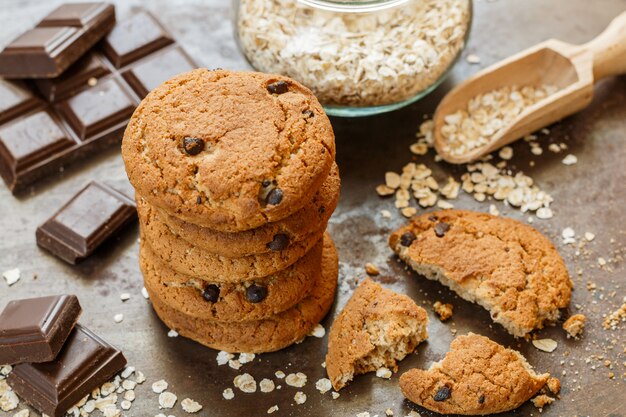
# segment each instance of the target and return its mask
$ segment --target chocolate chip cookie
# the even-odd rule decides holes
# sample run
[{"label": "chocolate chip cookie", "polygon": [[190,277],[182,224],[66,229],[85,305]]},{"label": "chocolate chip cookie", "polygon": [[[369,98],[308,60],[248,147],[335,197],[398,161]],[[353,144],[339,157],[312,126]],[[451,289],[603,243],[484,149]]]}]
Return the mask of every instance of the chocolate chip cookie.
[{"label": "chocolate chip cookie", "polygon": [[241,322],[229,322],[201,319],[190,316],[170,306],[160,297],[159,293],[147,288],[154,308],[157,314],[166,325],[180,334],[209,347],[230,352],[240,352],[257,353],[275,351],[286,347],[304,338],[327,313],[333,302],[336,289],[338,273],[338,258],[332,239],[325,237],[322,260],[313,290],[305,299],[292,308],[262,320]]},{"label": "chocolate chip cookie", "polygon": [[[311,201],[295,213],[280,221],[266,224],[251,230],[233,233],[216,231],[186,222],[159,209],[162,221],[167,224],[174,234],[199,248],[218,255],[234,258],[270,252],[289,250],[290,246],[298,242],[318,240],[325,229],[329,219],[336,207],[339,199],[340,183],[338,167],[334,164],[330,174],[326,179]],[[148,204],[143,199],[139,199],[138,205]]]},{"label": "chocolate chip cookie", "polygon": [[330,172],[335,156],[334,136],[331,125],[320,104],[308,88],[284,76],[249,72],[197,69],[174,77],[152,91],[136,109],[125,131],[122,146],[122,154],[130,182],[148,202],[186,221],[219,231],[234,232],[255,228],[269,222],[277,222],[296,212],[309,202]]},{"label": "chocolate chip cookie", "polygon": [[412,369],[403,374],[400,379],[400,387],[404,395],[413,402],[432,411],[443,414],[478,415],[495,414],[515,409],[536,394],[548,382],[549,374],[536,374],[523,356],[518,352],[500,345],[486,337],[471,333],[453,339],[450,349],[442,361],[434,363],[428,370]]},{"label": "chocolate chip cookie", "polygon": [[[141,241],[150,247],[155,255],[172,269],[182,274],[220,283],[247,281],[269,276],[292,265],[308,252],[323,236],[325,230],[319,230],[315,233],[308,236],[306,240],[292,243],[287,249],[280,251],[272,251],[265,253],[237,258],[232,258],[214,254],[191,244],[174,233],[162,219],[161,213],[148,204],[138,204],[138,208]],[[144,196],[137,195],[138,201]]]},{"label": "chocolate chip cookie", "polygon": [[384,288],[370,279],[366,279],[359,286],[332,325],[329,336],[328,352],[326,358],[326,370],[335,390],[343,388],[355,375],[375,371],[382,367],[397,369],[397,362],[413,351],[417,345],[428,337],[427,326],[428,320],[426,311],[407,296]]},{"label": "chocolate chip cookie", "polygon": [[503,326],[513,335],[521,337],[536,329],[555,322],[560,316],[560,309],[567,307],[571,297],[572,283],[563,260],[552,243],[538,231],[532,227],[514,220],[482,213],[458,210],[445,210],[419,216],[412,219],[409,224],[397,230],[390,236],[389,243],[392,249],[417,272],[429,279],[437,280],[449,287],[466,300],[478,303],[489,311],[493,320]]},{"label": "chocolate chip cookie", "polygon": [[307,254],[292,266],[267,277],[239,283],[227,283],[213,282],[175,272],[160,260],[147,245],[142,245],[140,251],[140,265],[144,278],[145,286],[150,292],[158,294],[158,298],[171,307],[189,316],[201,319],[238,322],[243,321],[258,320],[277,314],[294,306],[309,294],[319,273],[323,245],[321,239]]}]

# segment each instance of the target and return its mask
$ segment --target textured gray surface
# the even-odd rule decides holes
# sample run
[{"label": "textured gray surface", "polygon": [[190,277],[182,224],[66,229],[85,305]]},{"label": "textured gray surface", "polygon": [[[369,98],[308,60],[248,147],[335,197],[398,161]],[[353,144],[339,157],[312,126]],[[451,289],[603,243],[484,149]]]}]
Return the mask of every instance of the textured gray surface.
[{"label": "textured gray surface", "polygon": [[[329,228],[340,250],[342,288],[331,316],[346,302],[353,279],[364,277],[363,264],[374,261],[383,271],[379,280],[394,289],[408,294],[421,303],[429,304],[438,299],[455,304],[455,316],[446,324],[439,323],[430,310],[430,339],[400,365],[400,371],[441,359],[453,336],[449,329],[478,332],[522,351],[539,371],[549,371],[562,378],[562,399],[543,411],[543,416],[626,416],[624,372],[625,328],[610,332],[601,329],[602,315],[616,309],[625,294],[623,254],[626,243],[626,169],[626,78],[602,81],[591,107],[555,126],[546,140],[566,143],[580,161],[570,168],[559,163],[564,154],[533,157],[524,143],[515,143],[512,164],[533,176],[540,186],[553,195],[555,218],[535,224],[554,240],[565,258],[576,285],[572,305],[580,304],[589,320],[586,336],[580,341],[567,340],[560,327],[539,331],[540,337],[553,337],[560,345],[552,355],[538,351],[528,343],[514,340],[490,320],[485,310],[461,300],[441,286],[404,271],[385,245],[388,232],[403,222],[390,200],[380,200],[373,191],[387,170],[399,170],[411,157],[407,149],[424,114],[431,114],[442,95],[455,83],[481,68],[460,61],[449,80],[426,99],[400,112],[358,120],[333,120],[338,146],[338,162],[342,172],[342,200]],[[121,188],[128,187],[118,149],[113,149],[65,171],[63,175],[36,185],[31,192],[17,199],[0,185],[0,271],[20,267],[23,279],[10,288],[0,281],[0,307],[11,299],[43,294],[67,292],[78,294],[85,308],[81,322],[124,350],[130,363],[146,374],[149,382],[137,389],[137,400],[127,416],[151,416],[159,413],[157,398],[148,385],[164,377],[180,400],[189,396],[205,406],[200,416],[264,415],[268,408],[277,403],[279,411],[272,415],[353,416],[364,411],[381,416],[388,407],[403,417],[412,409],[397,389],[397,373],[389,382],[370,375],[359,377],[334,400],[315,391],[315,381],[326,375],[321,365],[327,340],[311,339],[278,353],[262,355],[239,371],[215,365],[216,352],[179,337],[172,340],[139,292],[142,286],[137,264],[137,228],[131,228],[81,265],[72,268],[38,249],[33,238],[36,227],[88,181],[96,178]],[[597,34],[615,15],[626,9],[625,0],[605,0],[590,2],[583,0],[500,0],[492,2],[476,1],[473,33],[465,54],[476,53],[482,58],[482,67],[550,37],[581,44]],[[144,5],[158,16],[198,62],[209,67],[247,68],[232,37],[230,2],[223,0],[118,1],[118,18],[128,14],[133,6]],[[278,368],[287,373],[301,371],[308,375],[307,402],[297,407],[292,398],[297,390],[286,386],[269,394],[237,394],[232,401],[223,400],[221,394],[239,372],[250,372],[256,379],[271,378]],[[0,46],[39,19],[58,2],[0,0]],[[560,244],[560,231],[569,225],[580,235],[589,230],[598,236],[589,246],[590,256],[575,256],[575,249]],[[463,171],[445,164],[434,164],[431,154],[417,159],[430,165],[439,181]],[[464,194],[455,206],[486,211],[489,204],[478,204]],[[612,371],[596,360],[587,365],[584,360],[594,353],[614,362]],[[597,268],[597,256],[614,259],[610,273]],[[532,405],[527,404],[511,415],[540,415]],[[524,221],[526,217],[497,203],[502,213]],[[585,288],[586,281],[594,281],[601,290],[592,293]],[[381,208],[390,210],[394,217],[387,221],[379,215]],[[118,295],[129,291],[133,298],[122,304]],[[125,321],[115,325],[113,315],[123,312]],[[170,414],[178,416],[186,414],[177,406]],[[618,376],[614,381],[607,378],[610,370]],[[533,169],[528,166],[530,160],[537,161]]]}]

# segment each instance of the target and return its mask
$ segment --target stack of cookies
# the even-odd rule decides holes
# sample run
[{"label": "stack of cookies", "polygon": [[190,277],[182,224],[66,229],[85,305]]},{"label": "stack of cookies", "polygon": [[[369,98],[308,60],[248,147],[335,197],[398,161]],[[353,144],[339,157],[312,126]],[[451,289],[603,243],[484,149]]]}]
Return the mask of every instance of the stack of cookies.
[{"label": "stack of cookies", "polygon": [[140,265],[154,309],[164,323],[179,333],[212,348],[233,352],[263,352],[281,349],[305,337],[327,313],[334,299],[338,272],[338,258],[333,242],[325,232],[327,223],[338,202],[340,181],[335,159],[334,135],[329,121],[318,101],[307,88],[286,77],[257,73],[199,69],[172,78],[151,92],[136,110],[125,132],[122,151],[129,179],[135,188],[141,230]]}]

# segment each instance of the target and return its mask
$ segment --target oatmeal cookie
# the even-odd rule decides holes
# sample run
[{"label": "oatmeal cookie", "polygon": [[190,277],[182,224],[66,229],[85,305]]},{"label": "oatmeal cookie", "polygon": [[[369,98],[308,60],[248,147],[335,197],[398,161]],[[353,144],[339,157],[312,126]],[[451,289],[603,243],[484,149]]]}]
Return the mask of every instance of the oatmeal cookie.
[{"label": "oatmeal cookie", "polygon": [[292,308],[262,320],[243,322],[227,322],[201,319],[190,316],[170,306],[155,292],[147,287],[153,306],[157,314],[166,325],[180,334],[214,349],[235,352],[259,353],[280,350],[302,339],[322,320],[329,310],[334,300],[338,274],[338,259],[336,250],[331,239],[327,237],[324,241],[322,260],[314,288],[308,296]]},{"label": "oatmeal cookie", "polygon": [[238,322],[263,319],[269,316],[277,314],[294,306],[309,294],[319,273],[323,245],[321,239],[307,254],[292,266],[267,277],[239,283],[222,283],[208,281],[175,272],[160,260],[147,245],[142,245],[140,251],[140,265],[144,278],[146,288],[159,294],[158,297],[166,304],[190,316],[202,319]]},{"label": "oatmeal cookie", "polygon": [[292,265],[307,253],[323,237],[324,229],[311,234],[303,241],[295,242],[287,249],[280,251],[275,251],[238,258],[232,258],[214,254],[193,245],[175,234],[162,219],[161,213],[148,204],[139,204],[141,196],[137,195],[141,241],[149,246],[157,257],[175,271],[184,274],[210,281],[225,283],[252,280],[271,275]]},{"label": "oatmeal cookie", "polygon": [[[235,233],[221,232],[202,227],[182,220],[159,209],[161,218],[175,234],[190,243],[202,249],[218,255],[234,258],[269,252],[288,250],[291,244],[308,240],[317,240],[326,228],[329,219],[336,207],[339,199],[340,183],[338,167],[334,164],[330,174],[326,179],[311,201],[295,213],[280,221],[266,224],[254,229]],[[143,199],[137,204],[147,204]]]},{"label": "oatmeal cookie", "polygon": [[412,352],[418,344],[427,338],[427,313],[406,295],[399,294],[384,288],[370,279],[366,279],[359,286],[333,323],[329,335],[328,352],[326,358],[326,369],[335,391],[343,388],[355,375],[374,371],[383,367],[397,369],[396,363]]},{"label": "oatmeal cookie", "polygon": [[153,90],[136,109],[125,131],[122,146],[122,154],[130,182],[150,203],[186,221],[216,230],[234,232],[256,228],[266,223],[279,221],[296,212],[309,202],[330,172],[335,156],[334,136],[331,125],[321,106],[309,89],[284,76],[249,72],[197,69],[174,77]]},{"label": "oatmeal cookie", "polygon": [[563,260],[551,242],[534,228],[514,220],[481,213],[458,210],[445,210],[414,217],[408,225],[397,230],[390,236],[389,243],[392,249],[417,272],[429,279],[437,280],[449,287],[466,300],[478,303],[489,311],[493,320],[506,328],[511,334],[520,337],[549,323],[554,323],[559,317],[561,308],[565,308],[570,302],[572,283]]},{"label": "oatmeal cookie", "polygon": [[400,387],[404,395],[411,401],[432,411],[443,414],[478,415],[495,414],[515,409],[532,397],[546,384],[550,374],[536,374],[523,356],[518,352],[500,345],[486,337],[471,333],[454,339],[447,354],[442,361],[434,363],[428,370],[412,369],[403,374],[400,379]]}]

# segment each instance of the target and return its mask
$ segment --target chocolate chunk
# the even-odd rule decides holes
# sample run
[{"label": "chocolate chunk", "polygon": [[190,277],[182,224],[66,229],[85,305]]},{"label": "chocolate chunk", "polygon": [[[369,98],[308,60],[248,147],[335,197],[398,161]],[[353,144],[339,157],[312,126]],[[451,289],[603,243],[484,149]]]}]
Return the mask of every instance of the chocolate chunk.
[{"label": "chocolate chunk", "polygon": [[311,118],[315,116],[314,112],[308,109],[306,110],[305,110],[301,113],[307,118]]},{"label": "chocolate chunk", "polygon": [[[38,179],[57,174],[65,166],[75,161],[82,160],[120,141],[129,119],[139,101],[147,92],[176,74],[197,67],[180,47],[172,44],[171,38],[151,15],[145,12],[140,12],[127,21],[118,23],[107,41],[96,46],[56,78],[31,80],[27,82],[0,80],[0,174],[12,192],[19,192]],[[82,12],[97,3],[71,5],[60,14],[55,12],[49,16],[48,21],[71,26],[80,23]],[[121,69],[104,54],[108,44],[111,59],[124,63]]]},{"label": "chocolate chunk", "polygon": [[271,181],[267,179],[262,181],[262,187],[266,188],[270,186],[271,185]]},{"label": "chocolate chunk", "polygon": [[440,222],[435,225],[434,230],[437,237],[443,237],[448,230],[450,229],[450,225],[449,224],[444,222]]},{"label": "chocolate chunk", "polygon": [[435,222],[438,221],[438,217],[434,215],[430,215],[429,217],[428,215],[428,220],[433,221],[431,222]]},{"label": "chocolate chunk", "polygon": [[27,31],[11,42],[0,54],[0,76],[11,78],[52,78],[60,75],[112,29],[115,23],[115,13],[113,5],[106,3],[80,3],[61,5],[38,23],[37,27]]},{"label": "chocolate chunk", "polygon": [[278,81],[267,85],[267,90],[272,94],[283,94],[287,92],[288,92],[288,88],[289,86],[287,82],[283,81]]},{"label": "chocolate chunk", "polygon": [[253,284],[246,289],[246,299],[252,303],[258,303],[262,301],[266,298],[267,294],[267,288],[256,284]]},{"label": "chocolate chunk", "polygon": [[59,295],[10,301],[0,315],[0,363],[5,364],[33,363],[48,362],[54,360],[74,327],[82,311],[76,295]]},{"label": "chocolate chunk", "polygon": [[451,390],[452,389],[447,386],[441,386],[443,387],[439,388],[435,395],[433,399],[438,402],[444,401],[450,398],[451,394]]},{"label": "chocolate chunk", "polygon": [[401,245],[406,247],[410,246],[415,239],[416,239],[416,235],[413,232],[409,231],[400,236],[400,243]]},{"label": "chocolate chunk", "polygon": [[205,300],[209,302],[214,303],[218,301],[220,293],[220,289],[217,285],[213,284],[208,284],[210,285],[206,285],[203,291],[202,295]]},{"label": "chocolate chunk", "polygon": [[88,256],[95,251],[97,247],[136,218],[136,211],[135,202],[123,194],[108,186],[97,182],[91,182],[68,202],[53,216],[37,229],[36,236],[38,245],[65,261],[74,264]]},{"label": "chocolate chunk", "polygon": [[7,381],[18,396],[41,412],[53,417],[62,417],[65,412],[93,390],[109,380],[116,374],[123,369],[127,362],[121,351],[109,344],[87,329],[77,324],[65,343],[58,355],[53,361],[37,364],[25,363],[15,366]]},{"label": "chocolate chunk", "polygon": [[285,234],[279,233],[281,234],[276,234],[273,238],[273,240],[267,244],[268,248],[272,250],[273,251],[279,251],[285,249],[289,244],[289,237]]},{"label": "chocolate chunk", "polygon": [[192,137],[185,137],[183,140],[183,148],[185,152],[189,155],[196,155],[203,151],[205,144],[203,139]]},{"label": "chocolate chunk", "polygon": [[277,205],[282,201],[283,197],[283,193],[281,189],[279,188],[273,188],[268,194],[266,198],[266,203],[270,205]]},{"label": "chocolate chunk", "polygon": [[482,404],[485,402],[485,396],[483,395],[481,395],[478,400],[479,403]]},{"label": "chocolate chunk", "polygon": [[202,204],[202,198],[201,196],[197,196],[196,199],[196,204]]}]

